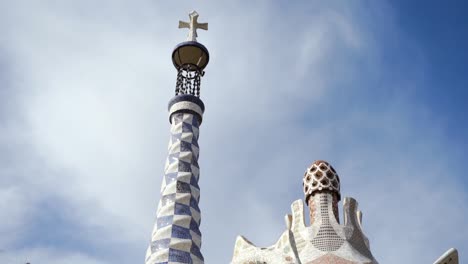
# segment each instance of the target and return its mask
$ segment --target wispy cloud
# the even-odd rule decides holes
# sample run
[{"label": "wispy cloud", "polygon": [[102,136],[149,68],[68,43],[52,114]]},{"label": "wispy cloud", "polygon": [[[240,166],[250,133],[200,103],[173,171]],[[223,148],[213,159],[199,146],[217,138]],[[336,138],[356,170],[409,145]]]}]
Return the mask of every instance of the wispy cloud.
[{"label": "wispy cloud", "polygon": [[[440,126],[433,126],[432,109],[418,102],[413,89],[424,84],[424,60],[418,49],[407,36],[401,35],[392,19],[393,9],[382,4],[303,3],[283,7],[265,1],[253,3],[202,3],[196,6],[201,21],[210,22],[210,31],[200,33],[199,40],[210,49],[211,60],[202,83],[202,98],[207,106],[200,141],[202,231],[204,236],[202,250],[208,263],[226,263],[230,260],[236,234],[242,234],[261,246],[273,243],[284,229],[283,217],[292,201],[301,197],[301,178],[306,166],[315,159],[328,159],[338,170],[342,179],[343,196],[349,194],[358,199],[364,212],[364,225],[375,255],[381,263],[429,263],[451,245],[467,250],[466,234],[458,230],[468,212],[464,204],[466,193],[459,180],[463,168],[453,162],[447,148],[457,148],[441,134]],[[3,4],[0,51],[5,61],[0,78],[6,85],[2,96],[12,102],[3,107],[1,118],[2,179],[0,189],[1,245],[4,249],[3,257],[12,263],[25,261],[51,263],[134,263],[143,259],[155,214],[168,137],[167,102],[172,96],[176,76],[169,59],[173,46],[184,39],[185,33],[176,29],[177,21],[193,8],[190,4],[142,2],[136,3],[115,2],[43,3],[35,4],[19,2]],[[405,61],[411,70],[395,76],[396,67],[387,61],[388,56],[398,56],[398,47],[419,56]]]}]

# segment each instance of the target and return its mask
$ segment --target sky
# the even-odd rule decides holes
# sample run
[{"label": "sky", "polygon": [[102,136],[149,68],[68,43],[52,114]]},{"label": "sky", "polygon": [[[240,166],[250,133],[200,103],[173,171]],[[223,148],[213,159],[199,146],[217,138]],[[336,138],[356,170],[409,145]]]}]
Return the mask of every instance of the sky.
[{"label": "sky", "polygon": [[167,104],[174,94],[176,74],[170,58],[173,47],[186,39],[186,30],[177,29],[178,20],[187,20],[190,10],[199,11],[199,22],[209,22],[209,31],[199,31],[198,38],[210,51],[210,62],[201,83],[201,96],[206,108],[200,132],[200,166],[202,251],[206,263],[230,263],[237,234],[243,235],[258,246],[272,246],[286,228],[283,220],[294,200],[302,199],[302,174],[315,159],[329,160],[340,176],[342,196],[356,198],[363,213],[364,232],[370,240],[371,250],[379,263],[431,263],[452,246],[460,251],[460,263],[468,262],[468,203],[468,181],[463,170],[468,154],[467,90],[468,22],[464,1],[237,1],[169,1],[141,0],[25,1],[0,1],[0,264],[27,263],[70,264],[143,263],[155,218],[169,135]]}]

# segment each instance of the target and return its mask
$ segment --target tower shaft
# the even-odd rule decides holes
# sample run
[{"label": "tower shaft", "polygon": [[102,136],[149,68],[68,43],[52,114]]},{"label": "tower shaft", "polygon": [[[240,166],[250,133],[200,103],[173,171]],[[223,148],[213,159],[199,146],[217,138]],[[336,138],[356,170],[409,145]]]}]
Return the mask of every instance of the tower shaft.
[{"label": "tower shaft", "polygon": [[[157,211],[157,217],[151,239],[151,243],[147,251],[145,264],[170,263],[203,263],[203,257],[200,251],[201,243],[201,234],[199,227],[201,218],[199,206],[200,192],[198,183],[199,177],[199,167],[198,162],[199,150],[198,141],[200,120],[196,114],[190,112],[188,107],[171,114],[171,132],[164,175],[161,188],[161,197]],[[179,99],[185,95],[175,97]],[[190,105],[194,103],[184,101]]]}]

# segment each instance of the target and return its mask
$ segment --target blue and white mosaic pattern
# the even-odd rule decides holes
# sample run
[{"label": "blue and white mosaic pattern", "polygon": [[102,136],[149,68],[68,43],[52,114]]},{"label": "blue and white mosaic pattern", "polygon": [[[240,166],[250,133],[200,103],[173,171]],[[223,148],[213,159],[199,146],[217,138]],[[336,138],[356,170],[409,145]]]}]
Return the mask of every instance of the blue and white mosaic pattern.
[{"label": "blue and white mosaic pattern", "polygon": [[153,230],[151,243],[147,251],[145,264],[204,263],[203,257],[200,251],[201,243],[201,234],[199,228],[201,218],[199,206],[200,190],[198,185],[199,175],[198,157],[199,153],[198,139],[199,135],[199,119],[191,113],[173,113],[171,119],[171,135],[169,145],[169,152],[165,166],[165,172],[161,189],[161,198],[158,206],[156,223]]}]

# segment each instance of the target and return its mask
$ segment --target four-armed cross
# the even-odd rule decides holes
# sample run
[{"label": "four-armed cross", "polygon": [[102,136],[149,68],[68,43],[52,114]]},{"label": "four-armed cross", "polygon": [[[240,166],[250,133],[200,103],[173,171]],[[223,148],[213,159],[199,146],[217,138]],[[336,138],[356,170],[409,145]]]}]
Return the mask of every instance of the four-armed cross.
[{"label": "four-armed cross", "polygon": [[190,19],[190,22],[187,22],[179,21],[179,28],[189,28],[189,32],[188,34],[187,41],[196,41],[197,34],[196,30],[199,28],[200,29],[208,30],[208,23],[198,23],[197,20],[199,15],[196,11],[192,11],[189,15]]}]

